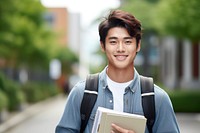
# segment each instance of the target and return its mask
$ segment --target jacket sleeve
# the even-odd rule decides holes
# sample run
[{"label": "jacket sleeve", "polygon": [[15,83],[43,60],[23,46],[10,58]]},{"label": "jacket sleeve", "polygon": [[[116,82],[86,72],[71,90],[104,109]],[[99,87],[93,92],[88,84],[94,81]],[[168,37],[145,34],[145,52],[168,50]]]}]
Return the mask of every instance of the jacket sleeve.
[{"label": "jacket sleeve", "polygon": [[171,101],[167,93],[163,90],[157,86],[155,86],[155,100],[156,106],[155,104],[156,110],[156,117],[155,122],[153,128],[153,132],[156,133],[180,133],[178,125],[176,118]]},{"label": "jacket sleeve", "polygon": [[55,132],[56,133],[79,133],[81,122],[80,111],[80,107],[83,96],[84,91],[83,82],[80,82],[76,84],[71,91],[67,99],[67,100],[63,115],[62,116],[60,121],[56,127]]}]

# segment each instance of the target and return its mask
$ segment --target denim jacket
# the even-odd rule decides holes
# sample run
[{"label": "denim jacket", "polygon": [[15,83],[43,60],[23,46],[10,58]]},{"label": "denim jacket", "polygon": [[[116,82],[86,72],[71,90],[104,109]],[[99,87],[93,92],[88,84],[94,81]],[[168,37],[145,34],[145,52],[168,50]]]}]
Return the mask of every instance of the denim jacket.
[{"label": "denim jacket", "polygon": [[[56,127],[56,133],[79,133],[81,123],[80,108],[81,102],[83,97],[85,85],[85,81],[80,81],[74,86],[67,99],[65,109],[60,121]],[[180,133],[179,129],[174,111],[169,97],[166,92],[159,87],[155,85],[154,84],[155,98],[156,117],[155,122],[153,128],[153,133]],[[124,95],[124,112],[138,114],[143,116],[143,112],[141,100],[141,92],[139,75],[135,68],[134,73],[134,78],[131,84],[127,87],[126,87]],[[113,98],[112,93],[109,89],[107,84],[106,75],[106,67],[99,75],[99,80],[98,95],[97,100],[90,116],[90,118],[87,125],[84,133],[91,133],[92,128],[96,111],[98,106],[104,107],[106,108],[113,109]],[[148,132],[147,126],[145,132],[145,133],[149,133]]]}]

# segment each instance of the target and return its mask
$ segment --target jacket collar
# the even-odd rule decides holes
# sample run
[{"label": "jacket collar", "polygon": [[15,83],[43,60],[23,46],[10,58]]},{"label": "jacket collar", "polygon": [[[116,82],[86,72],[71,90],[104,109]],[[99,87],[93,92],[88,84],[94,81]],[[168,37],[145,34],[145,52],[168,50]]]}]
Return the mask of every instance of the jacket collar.
[{"label": "jacket collar", "polygon": [[[135,68],[134,69],[134,78],[130,85],[127,87],[125,91],[127,91],[129,88],[134,94],[135,90],[136,92],[137,86],[139,83],[139,74]],[[108,85],[107,84],[107,78],[106,80],[107,76],[106,71],[108,66],[107,65],[99,75],[99,79],[101,84],[102,84],[103,89],[106,89]]]}]

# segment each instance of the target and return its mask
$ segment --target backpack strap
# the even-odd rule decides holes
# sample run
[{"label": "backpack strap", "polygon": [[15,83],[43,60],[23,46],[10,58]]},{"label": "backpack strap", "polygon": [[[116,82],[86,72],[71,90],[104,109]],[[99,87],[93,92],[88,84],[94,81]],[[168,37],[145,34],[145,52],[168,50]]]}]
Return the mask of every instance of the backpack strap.
[{"label": "backpack strap", "polygon": [[147,119],[147,127],[149,131],[149,133],[152,133],[152,129],[155,119],[155,107],[154,90],[154,86],[153,79],[148,77],[140,76],[141,92],[142,99],[142,103],[144,115]]},{"label": "backpack strap", "polygon": [[[80,111],[81,113],[81,126],[80,133],[83,133],[84,131],[90,116],[92,110],[97,98],[98,94],[98,87],[99,75],[98,73],[96,74],[92,74],[87,76],[85,89],[82,102]],[[141,92],[142,100],[142,104],[144,115],[147,119],[147,126],[149,133],[152,133],[152,129],[155,119],[155,109],[154,90],[154,86],[153,79],[148,77],[140,76]]]},{"label": "backpack strap", "polygon": [[99,79],[99,75],[98,73],[96,74],[91,74],[87,76],[86,81],[85,89],[82,102],[81,105],[81,110],[80,108],[81,116],[81,126],[80,133],[83,133],[85,129],[91,113],[94,105],[96,101],[98,93],[98,85]]}]

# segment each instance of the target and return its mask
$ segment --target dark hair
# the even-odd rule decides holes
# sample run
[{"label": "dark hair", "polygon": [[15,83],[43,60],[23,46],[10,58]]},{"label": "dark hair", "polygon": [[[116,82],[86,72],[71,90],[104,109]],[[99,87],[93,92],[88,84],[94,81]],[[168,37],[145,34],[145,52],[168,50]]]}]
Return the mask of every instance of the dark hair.
[{"label": "dark hair", "polygon": [[115,10],[111,12],[105,20],[100,23],[99,28],[99,32],[100,40],[103,44],[105,48],[105,40],[109,30],[112,28],[116,27],[120,27],[125,28],[131,37],[135,37],[137,46],[141,38],[141,25],[140,21],[135,18],[134,16],[127,12],[120,10]]}]

